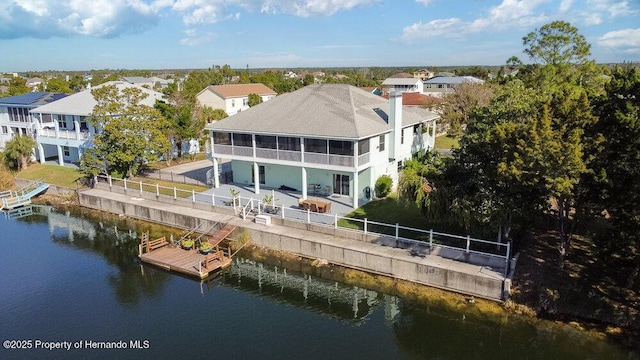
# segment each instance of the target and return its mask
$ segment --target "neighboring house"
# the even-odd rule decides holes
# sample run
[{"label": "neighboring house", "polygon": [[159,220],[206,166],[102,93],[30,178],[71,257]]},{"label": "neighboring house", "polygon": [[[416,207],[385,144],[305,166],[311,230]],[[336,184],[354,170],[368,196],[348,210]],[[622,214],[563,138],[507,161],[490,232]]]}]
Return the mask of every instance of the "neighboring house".
[{"label": "neighboring house", "polygon": [[35,131],[33,121],[28,111],[40,106],[64,98],[67,94],[54,93],[48,92],[34,92],[26,94],[6,97],[0,99],[0,149],[4,149],[7,142],[17,136],[24,135],[28,135],[35,138]]},{"label": "neighboring house", "polygon": [[399,92],[412,92],[423,93],[423,82],[419,79],[411,77],[412,78],[388,78],[383,81],[382,86],[382,93],[387,94],[398,91]]},{"label": "neighboring house", "polygon": [[243,84],[213,85],[209,86],[196,95],[197,100],[200,106],[206,106],[215,109],[224,109],[229,116],[235,115],[239,112],[249,109],[248,102],[248,96],[253,93],[258,94],[262,99],[264,103],[276,97],[277,93],[273,90],[261,83],[253,83],[251,84]]},{"label": "neighboring house", "polygon": [[173,83],[173,80],[167,80],[162,78],[156,77],[148,77],[150,78],[142,77],[123,77],[122,80],[132,84],[144,87],[151,89],[156,89],[156,85],[159,85],[159,89],[163,89],[167,87],[169,83]]},{"label": "neighboring house", "polygon": [[68,94],[45,92],[32,92],[26,94],[2,98],[0,98],[0,149],[4,149],[7,142],[16,136],[27,135],[35,137],[34,123],[29,111],[39,106],[44,105],[63,98]]},{"label": "neighboring house", "polygon": [[486,81],[470,76],[462,76],[458,77],[456,76],[448,77],[442,76],[438,76],[424,81],[424,89],[423,93],[427,95],[438,97],[443,97],[445,94],[450,93],[455,91],[455,87],[460,85],[464,83],[476,83],[481,84]]},{"label": "neighboring house", "polygon": [[350,198],[354,208],[371,196],[376,180],[383,175],[391,176],[396,186],[398,179],[398,171],[405,159],[410,159],[413,154],[433,147],[436,121],[439,117],[436,113],[420,108],[403,108],[401,93],[393,93],[389,101],[351,85],[339,84],[314,84],[290,93],[284,94],[269,102],[236,115],[204,126],[211,132],[207,151],[213,162],[212,181],[215,187],[219,187],[219,159],[230,159],[234,182],[253,185],[255,193],[259,195],[261,187],[294,189],[301,192],[304,199],[311,192],[319,191],[336,198],[343,197]]},{"label": "neighboring house", "polygon": [[[92,147],[93,137],[98,130],[87,119],[97,103],[92,94],[90,88],[34,109],[30,111],[35,121],[35,126],[37,146],[37,159],[42,163],[49,159],[56,159],[59,165],[63,165],[67,162],[79,162],[84,150]],[[137,88],[148,95],[141,103],[145,105],[153,107],[156,100],[164,100],[164,94],[146,88],[121,81],[112,81],[93,87],[98,88],[114,84],[120,91],[131,86]]]},{"label": "neighboring house", "polygon": [[33,89],[42,84],[43,83],[43,79],[38,77],[33,77],[35,78],[31,78],[27,79],[25,85],[30,88]]},{"label": "neighboring house", "polygon": [[285,78],[296,79],[300,77],[299,75],[292,71],[289,71],[283,74]]},{"label": "neighboring house", "polygon": [[418,70],[413,73],[413,77],[421,80],[424,81],[431,78],[435,76],[434,72],[431,71],[427,69],[421,69],[419,70]]}]

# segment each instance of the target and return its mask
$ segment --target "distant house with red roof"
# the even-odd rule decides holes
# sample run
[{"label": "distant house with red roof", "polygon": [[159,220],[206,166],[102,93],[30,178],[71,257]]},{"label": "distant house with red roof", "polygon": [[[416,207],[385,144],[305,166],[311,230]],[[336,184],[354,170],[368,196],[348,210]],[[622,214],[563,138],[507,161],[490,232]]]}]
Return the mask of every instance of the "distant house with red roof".
[{"label": "distant house with red roof", "polygon": [[215,109],[224,109],[229,116],[237,114],[239,112],[249,109],[248,100],[248,95],[254,93],[260,96],[264,102],[273,99],[278,94],[273,90],[261,83],[253,83],[251,84],[241,84],[213,85],[209,86],[196,95],[197,100],[200,106],[206,106]]}]

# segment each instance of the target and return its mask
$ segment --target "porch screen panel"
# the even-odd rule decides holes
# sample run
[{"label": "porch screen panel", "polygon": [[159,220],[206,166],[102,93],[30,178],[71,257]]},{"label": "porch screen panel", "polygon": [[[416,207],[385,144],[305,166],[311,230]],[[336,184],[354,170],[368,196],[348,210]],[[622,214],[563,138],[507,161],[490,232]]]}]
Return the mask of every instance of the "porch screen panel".
[{"label": "porch screen panel", "polygon": [[277,136],[275,136],[256,135],[256,147],[260,148],[271,149],[275,149],[277,148],[276,137]]},{"label": "porch screen panel", "polygon": [[305,152],[326,154],[327,152],[327,140],[321,139],[305,139]]},{"label": "porch screen panel", "polygon": [[280,136],[279,138],[278,136],[278,149],[280,150],[293,151],[299,151],[301,150],[300,143],[300,138],[294,137],[284,137]]},{"label": "porch screen panel", "polygon": [[244,134],[234,133],[233,136],[233,145],[236,146],[248,147],[252,147],[252,138],[250,134]]},{"label": "porch screen panel", "polygon": [[358,142],[358,154],[361,155],[367,153],[369,153],[370,149],[370,143],[369,139],[365,139]]},{"label": "porch screen panel", "polygon": [[353,142],[349,141],[345,141],[329,140],[329,153],[331,154],[338,155],[353,156],[354,152],[353,146]]},{"label": "porch screen panel", "polygon": [[213,136],[214,138],[214,144],[219,145],[231,145],[231,137],[230,133],[224,132],[214,132]]}]

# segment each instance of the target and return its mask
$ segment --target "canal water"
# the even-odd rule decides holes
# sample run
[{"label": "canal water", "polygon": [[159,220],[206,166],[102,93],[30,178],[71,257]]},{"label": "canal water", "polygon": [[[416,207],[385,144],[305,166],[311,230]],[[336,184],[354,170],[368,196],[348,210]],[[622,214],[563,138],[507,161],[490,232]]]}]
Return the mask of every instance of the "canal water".
[{"label": "canal water", "polygon": [[[140,264],[136,255],[140,225],[122,220],[56,211],[48,207],[36,207],[35,214],[15,219],[0,215],[0,336],[3,342],[0,359],[50,358],[187,359],[207,358],[216,359],[585,359],[636,359],[636,355],[588,332],[549,322],[533,322],[513,316],[478,317],[463,310],[450,310],[427,303],[415,303],[393,296],[237,257],[230,268],[212,279],[202,282]],[[45,349],[45,347],[67,346],[71,349]]]}]

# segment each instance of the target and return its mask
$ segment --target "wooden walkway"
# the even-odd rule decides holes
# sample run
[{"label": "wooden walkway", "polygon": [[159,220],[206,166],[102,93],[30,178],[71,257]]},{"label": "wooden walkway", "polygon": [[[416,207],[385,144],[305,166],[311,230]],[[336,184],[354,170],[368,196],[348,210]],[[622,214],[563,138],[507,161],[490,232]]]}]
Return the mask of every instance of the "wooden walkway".
[{"label": "wooden walkway", "polygon": [[207,239],[214,247],[216,252],[205,255],[199,252],[195,247],[190,250],[184,249],[177,245],[169,244],[164,237],[150,241],[148,231],[142,234],[139,250],[139,257],[143,262],[157,266],[169,271],[173,271],[202,279],[207,277],[212,273],[231,264],[231,254],[230,249],[224,250],[219,248],[219,243],[228,236],[235,230],[235,226],[226,225],[217,231]]}]

